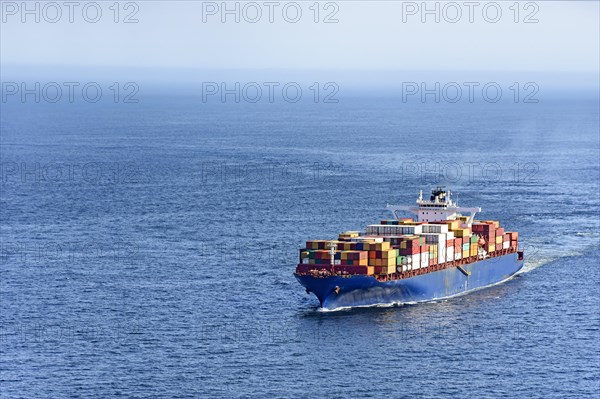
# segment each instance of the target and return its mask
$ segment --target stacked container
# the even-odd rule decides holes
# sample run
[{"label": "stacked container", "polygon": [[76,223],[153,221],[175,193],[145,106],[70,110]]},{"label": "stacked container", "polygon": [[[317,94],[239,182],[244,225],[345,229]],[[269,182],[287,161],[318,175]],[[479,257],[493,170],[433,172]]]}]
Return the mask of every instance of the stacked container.
[{"label": "stacked container", "polygon": [[[457,220],[451,220],[428,223],[416,222],[411,219],[393,220],[384,220],[378,225],[371,225],[367,227],[366,235],[361,236],[358,231],[349,231],[341,233],[338,240],[311,240],[306,242],[306,249],[301,249],[299,269],[309,271],[315,268],[329,270],[333,267],[336,272],[344,272],[350,274],[388,274],[418,270],[429,266],[477,256],[480,244],[480,236],[485,241],[484,248],[487,252],[492,252],[507,249],[517,250],[518,246],[518,232],[504,232],[497,221],[475,221],[470,229],[466,227],[467,217],[461,217]],[[331,245],[335,246],[333,265],[331,267]]]},{"label": "stacked container", "polygon": [[366,234],[369,235],[388,236],[392,236],[412,234],[419,234],[423,231],[421,225],[369,225],[366,229]]},{"label": "stacked container", "polygon": [[472,229],[474,233],[483,237],[485,241],[484,248],[487,252],[496,252],[496,223],[493,221],[478,222],[473,223]]}]

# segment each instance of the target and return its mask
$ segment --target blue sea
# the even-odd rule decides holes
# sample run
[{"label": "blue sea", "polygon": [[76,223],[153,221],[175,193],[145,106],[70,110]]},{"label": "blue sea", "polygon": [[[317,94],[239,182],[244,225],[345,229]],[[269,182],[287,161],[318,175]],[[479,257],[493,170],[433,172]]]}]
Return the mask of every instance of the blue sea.
[{"label": "blue sea", "polygon": [[[345,398],[350,397],[441,398],[589,398],[600,390],[600,225],[600,149],[598,100],[547,98],[537,103],[410,103],[373,93],[340,98],[339,103],[205,103],[199,96],[147,95],[137,103],[2,103],[1,119],[0,396],[8,398],[104,398],[108,397],[201,398]],[[508,231],[518,230],[526,258],[525,271],[506,283],[455,298],[424,304],[320,312],[316,298],[305,293],[292,274],[305,240],[335,238],[340,231],[364,229],[366,225],[389,217],[385,204],[412,204],[421,188],[426,196],[435,185],[444,185],[457,194],[460,205],[482,207],[481,218],[499,220]]]}]

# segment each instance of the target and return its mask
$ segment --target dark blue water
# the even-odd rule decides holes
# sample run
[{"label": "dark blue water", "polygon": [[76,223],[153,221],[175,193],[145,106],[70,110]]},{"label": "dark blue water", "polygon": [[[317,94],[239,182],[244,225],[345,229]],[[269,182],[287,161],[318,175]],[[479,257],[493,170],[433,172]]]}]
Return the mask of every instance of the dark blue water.
[{"label": "dark blue water", "polygon": [[[204,104],[195,97],[149,97],[137,104],[3,104],[0,154],[2,163],[0,297],[1,397],[370,397],[585,398],[600,389],[599,244],[599,102],[546,100],[538,104],[409,104],[375,97],[347,98],[337,104]],[[420,189],[426,190],[443,183],[458,192],[461,205],[483,207],[482,218],[499,219],[508,230],[519,230],[527,258],[525,272],[505,284],[446,301],[421,305],[318,312],[316,298],[307,295],[292,276],[299,249],[307,239],[332,238],[342,230],[359,229],[386,216],[385,203],[412,203]]]}]

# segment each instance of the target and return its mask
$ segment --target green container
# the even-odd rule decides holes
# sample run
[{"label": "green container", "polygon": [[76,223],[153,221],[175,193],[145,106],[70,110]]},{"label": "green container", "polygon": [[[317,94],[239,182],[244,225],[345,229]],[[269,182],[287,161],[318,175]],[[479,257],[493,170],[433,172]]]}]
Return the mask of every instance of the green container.
[{"label": "green container", "polygon": [[462,245],[463,252],[464,251],[469,250],[470,246],[470,243],[466,243]]},{"label": "green container", "polygon": [[474,235],[470,237],[470,243],[477,243],[478,241],[478,236]]}]

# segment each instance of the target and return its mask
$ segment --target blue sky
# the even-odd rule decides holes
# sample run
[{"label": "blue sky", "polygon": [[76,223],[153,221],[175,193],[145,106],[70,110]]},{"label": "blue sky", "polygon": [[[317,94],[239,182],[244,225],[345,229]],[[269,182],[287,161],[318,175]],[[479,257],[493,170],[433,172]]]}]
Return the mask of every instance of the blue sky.
[{"label": "blue sky", "polygon": [[[1,59],[5,74],[21,70],[14,65],[54,65],[60,68],[103,67],[131,68],[237,70],[251,69],[264,71],[282,69],[334,71],[342,76],[352,70],[386,71],[382,74],[401,71],[498,71],[503,73],[548,74],[560,73],[580,82],[595,78],[599,70],[599,4],[595,1],[539,1],[530,6],[520,3],[517,15],[512,1],[498,3],[502,14],[495,23],[489,22],[496,17],[496,6],[488,7],[484,17],[483,7],[490,2],[480,2],[480,6],[470,10],[459,2],[460,19],[456,7],[438,1],[440,22],[435,21],[435,14],[422,14],[421,2],[368,1],[338,1],[331,4],[319,3],[319,15],[312,7],[313,1],[298,2],[302,15],[296,23],[286,21],[282,10],[289,2],[281,2],[273,11],[273,23],[268,21],[268,8],[259,0],[261,17],[256,24],[248,21],[256,18],[256,7],[240,1],[240,22],[234,22],[235,14],[225,14],[226,22],[221,21],[221,2],[181,1],[137,1],[125,10],[125,2],[121,2],[118,17],[111,7],[114,1],[100,2],[102,15],[96,23],[86,22],[81,9],[74,9],[72,24],[68,20],[67,9],[62,7],[62,17],[54,24],[46,20],[57,17],[54,9],[40,10],[40,23],[34,21],[35,14],[25,15],[26,21],[22,22],[22,10],[6,3],[22,4],[18,2],[2,2]],[[286,15],[292,20],[295,15],[296,7],[288,6]],[[122,23],[129,14],[137,23]],[[95,10],[88,10],[88,17],[93,18]],[[327,16],[336,23],[323,23]],[[428,2],[428,7],[435,8],[437,2]],[[469,22],[468,11],[472,12],[473,22]],[[227,7],[234,8],[236,2],[229,2]],[[34,1],[27,7],[34,8]]]}]

